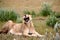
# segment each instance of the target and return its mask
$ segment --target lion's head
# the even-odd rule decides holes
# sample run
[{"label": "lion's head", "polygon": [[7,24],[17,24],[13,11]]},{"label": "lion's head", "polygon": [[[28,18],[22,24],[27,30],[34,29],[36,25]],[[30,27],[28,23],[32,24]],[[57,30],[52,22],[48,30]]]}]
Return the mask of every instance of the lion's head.
[{"label": "lion's head", "polygon": [[26,22],[28,22],[32,20],[32,19],[31,15],[26,14],[26,15],[23,16],[23,20]]}]

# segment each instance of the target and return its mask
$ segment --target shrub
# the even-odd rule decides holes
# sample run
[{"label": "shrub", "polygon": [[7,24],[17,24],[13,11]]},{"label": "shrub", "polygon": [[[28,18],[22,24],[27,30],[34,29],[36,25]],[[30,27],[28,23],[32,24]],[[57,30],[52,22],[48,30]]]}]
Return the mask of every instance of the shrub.
[{"label": "shrub", "polygon": [[60,12],[56,12],[55,16],[58,18],[60,18]]},{"label": "shrub", "polygon": [[36,15],[35,11],[32,11],[31,13],[32,17],[35,17]]},{"label": "shrub", "polygon": [[16,21],[18,14],[16,12],[12,11],[6,11],[8,10],[4,11],[6,10],[0,10],[0,21],[8,21],[9,20]]},{"label": "shrub", "polygon": [[44,4],[42,7],[42,10],[38,13],[42,16],[46,16],[50,15],[51,11],[52,11],[50,6],[48,4]]},{"label": "shrub", "polygon": [[29,10],[24,10],[24,14],[31,14]]},{"label": "shrub", "polygon": [[28,14],[33,16],[31,17],[35,17],[36,15],[35,11],[30,11],[26,10],[25,9],[24,14]]},{"label": "shrub", "polygon": [[51,14],[46,22],[47,25],[50,26],[54,27],[55,23],[56,25],[57,20],[56,16],[53,14],[54,15]]},{"label": "shrub", "polygon": [[16,22],[18,23],[22,23],[22,21],[20,17],[21,16],[17,16]]}]

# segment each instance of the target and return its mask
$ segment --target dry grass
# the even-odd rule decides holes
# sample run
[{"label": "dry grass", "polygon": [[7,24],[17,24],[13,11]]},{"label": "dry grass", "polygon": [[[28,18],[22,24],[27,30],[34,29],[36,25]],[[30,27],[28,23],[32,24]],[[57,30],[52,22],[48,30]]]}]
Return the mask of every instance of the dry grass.
[{"label": "dry grass", "polygon": [[[46,22],[46,16],[45,18],[44,16],[45,20],[40,20],[36,19],[38,20],[34,19],[33,20],[34,26],[37,32],[44,35],[45,34],[45,30],[48,29],[48,31],[54,33],[53,28],[49,27],[45,24]],[[13,40],[14,36],[15,37],[17,36],[6,34],[8,35],[0,34],[0,39],[3,40]],[[18,37],[18,39],[23,40],[21,39],[26,40],[39,40],[39,38],[31,37],[24,38],[22,37]],[[1,23],[3,22],[0,22],[0,28],[1,30],[2,26],[5,22]]]},{"label": "dry grass", "polygon": [[[60,0],[1,0],[0,4],[0,8],[10,10],[14,10],[18,12],[20,14],[22,14],[25,9],[34,10],[36,12],[38,12],[39,9],[41,9],[41,4],[45,2],[49,2],[47,3],[52,4],[52,9],[58,11],[60,11]],[[41,34],[45,34],[45,31],[47,27],[48,31],[54,33],[54,32],[53,28],[49,27],[45,24],[46,20],[37,20],[33,20],[34,25],[37,32]],[[9,35],[2,35],[4,34],[0,35],[0,40],[12,40],[13,38],[13,36]],[[34,39],[31,37],[32,38],[28,38],[27,40],[38,40],[38,38],[36,39],[35,37]],[[2,25],[6,22],[0,22],[0,30],[2,27]],[[43,18],[45,19],[45,17]],[[23,39],[25,40],[27,39]],[[5,39],[6,38],[8,39]]]},{"label": "dry grass", "polygon": [[14,10],[21,14],[22,14],[25,9],[39,11],[37,10],[41,9],[41,4],[44,4],[42,3],[47,2],[52,5],[52,9],[58,11],[60,11],[60,0],[1,0],[0,4],[0,8],[10,10]]}]

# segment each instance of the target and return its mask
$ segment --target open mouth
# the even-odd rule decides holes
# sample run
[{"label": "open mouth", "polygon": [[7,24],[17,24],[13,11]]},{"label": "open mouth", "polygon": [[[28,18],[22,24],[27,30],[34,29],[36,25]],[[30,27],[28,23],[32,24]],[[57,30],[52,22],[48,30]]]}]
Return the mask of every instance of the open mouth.
[{"label": "open mouth", "polygon": [[29,17],[23,19],[25,20],[23,21],[28,22],[29,21]]}]

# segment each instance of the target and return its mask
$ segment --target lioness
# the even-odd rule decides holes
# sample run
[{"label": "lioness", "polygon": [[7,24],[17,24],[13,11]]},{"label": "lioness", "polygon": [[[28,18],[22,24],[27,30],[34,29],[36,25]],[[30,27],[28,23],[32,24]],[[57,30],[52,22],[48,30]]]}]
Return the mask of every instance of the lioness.
[{"label": "lioness", "polygon": [[[26,15],[23,16],[23,22],[21,23],[15,23],[12,21],[10,22],[9,20],[6,24],[9,26],[7,27],[3,27],[8,30],[7,32],[8,32],[15,35],[20,35],[29,36],[33,36],[38,37],[36,36],[41,37],[43,37],[43,35],[41,35],[35,31],[34,25],[33,24],[31,15],[26,14]],[[7,31],[3,32],[5,30],[3,29],[4,30],[0,32],[1,34],[1,32],[4,33]],[[6,25],[5,24],[5,26],[6,26]],[[8,28],[9,29],[7,29],[7,28]]]},{"label": "lioness", "polygon": [[38,37],[36,36],[41,37],[43,37],[43,35],[41,35],[38,33],[36,31],[33,24],[31,15],[27,15],[27,14],[23,16],[23,23],[17,24],[14,25],[14,29],[13,27],[10,31],[10,33],[17,35],[21,35],[28,36],[33,36]]}]

